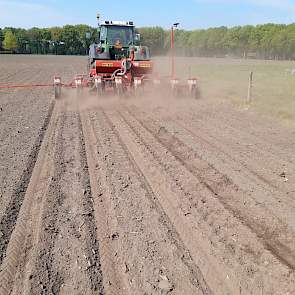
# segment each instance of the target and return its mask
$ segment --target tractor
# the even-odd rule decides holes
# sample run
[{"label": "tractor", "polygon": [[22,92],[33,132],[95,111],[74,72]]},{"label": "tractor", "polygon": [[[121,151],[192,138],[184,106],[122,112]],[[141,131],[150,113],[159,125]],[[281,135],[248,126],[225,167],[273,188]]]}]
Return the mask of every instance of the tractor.
[{"label": "tractor", "polygon": [[0,89],[17,88],[53,87],[55,98],[60,98],[62,94],[62,88],[72,88],[76,89],[78,94],[85,88],[96,92],[98,96],[104,96],[111,93],[126,97],[127,95],[133,96],[155,90],[157,92],[161,87],[161,92],[167,92],[167,95],[171,95],[176,97],[189,96],[195,98],[199,97],[198,79],[194,77],[189,77],[186,82],[182,82],[176,75],[174,41],[174,30],[180,23],[175,23],[171,28],[171,74],[164,77],[160,77],[154,73],[154,64],[151,59],[149,47],[140,45],[140,34],[137,34],[133,21],[105,21],[101,24],[99,15],[98,14],[97,43],[90,45],[88,60],[88,74],[77,75],[73,80],[68,83],[63,83],[59,75],[54,76],[53,83],[47,84],[28,84],[18,85],[11,83],[0,85]]},{"label": "tractor", "polygon": [[199,89],[197,83],[197,78],[189,77],[186,83],[182,83],[175,73],[174,34],[174,29],[178,24],[174,24],[171,29],[171,75],[162,78],[154,73],[154,65],[151,59],[149,47],[140,45],[140,34],[137,34],[133,21],[105,21],[100,24],[100,17],[98,14],[97,42],[90,45],[88,60],[88,75],[77,75],[73,81],[67,84],[62,84],[60,77],[54,77],[55,96],[58,98],[61,94],[61,87],[71,87],[76,88],[78,92],[87,87],[96,92],[98,96],[105,96],[109,93],[118,95],[119,97],[134,96],[155,90],[161,89],[166,91],[176,97],[183,96],[189,96],[197,98],[199,94]]},{"label": "tractor", "polygon": [[[153,63],[150,58],[149,48],[145,46],[140,46],[140,34],[136,33],[135,27],[133,21],[105,21],[98,26],[98,42],[90,46],[88,61],[89,77],[93,80],[93,84],[99,96],[109,91],[115,91],[119,96],[131,91],[135,91],[151,80],[151,76],[153,72]],[[98,19],[99,22],[99,14]]]},{"label": "tractor", "polygon": [[[79,95],[84,88],[88,88],[91,92],[96,92],[98,96],[107,96],[109,93],[118,95],[119,97],[134,96],[154,91],[158,93],[159,88],[164,95],[179,97],[188,96],[194,98],[199,98],[198,78],[190,76],[185,83],[176,76],[174,41],[174,31],[180,23],[175,23],[171,28],[171,74],[164,77],[159,77],[154,71],[154,64],[151,59],[149,47],[140,44],[140,34],[138,34],[132,21],[105,21],[101,23],[98,14],[97,42],[90,45],[88,60],[88,74],[77,75],[73,80],[68,83],[63,83],[59,75],[54,76],[53,83],[47,84],[28,84],[18,85],[10,83],[0,85],[0,89],[17,88],[54,87],[54,95],[56,99],[61,97],[63,88],[75,88]],[[87,36],[91,36],[89,32]]]}]

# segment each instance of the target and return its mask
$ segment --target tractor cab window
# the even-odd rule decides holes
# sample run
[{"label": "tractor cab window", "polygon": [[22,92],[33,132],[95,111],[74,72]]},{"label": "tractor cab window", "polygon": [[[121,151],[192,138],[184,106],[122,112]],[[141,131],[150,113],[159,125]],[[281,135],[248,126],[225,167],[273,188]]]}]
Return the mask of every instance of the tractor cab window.
[{"label": "tractor cab window", "polygon": [[111,45],[115,45],[119,43],[123,46],[125,47],[133,44],[133,27],[119,26],[109,26],[108,28],[107,37],[108,43]]},{"label": "tractor cab window", "polygon": [[107,32],[106,27],[102,26],[100,30],[100,40],[105,42],[106,40]]}]

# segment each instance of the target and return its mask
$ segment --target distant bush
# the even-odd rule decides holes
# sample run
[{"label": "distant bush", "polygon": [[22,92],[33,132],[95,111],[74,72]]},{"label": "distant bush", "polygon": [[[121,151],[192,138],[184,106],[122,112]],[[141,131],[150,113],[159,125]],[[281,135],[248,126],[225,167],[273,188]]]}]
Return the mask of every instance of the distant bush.
[{"label": "distant bush", "polygon": [[17,49],[18,47],[17,39],[16,37],[11,30],[7,30],[5,33],[3,42],[2,43],[3,48],[8,51],[13,51]]}]

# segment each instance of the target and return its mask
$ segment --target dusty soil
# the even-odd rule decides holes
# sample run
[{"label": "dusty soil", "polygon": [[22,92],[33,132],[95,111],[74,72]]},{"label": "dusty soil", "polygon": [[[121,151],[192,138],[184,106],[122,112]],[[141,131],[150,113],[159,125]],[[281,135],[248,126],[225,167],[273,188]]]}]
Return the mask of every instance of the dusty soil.
[{"label": "dusty soil", "polygon": [[[53,101],[51,89],[2,90],[0,93],[0,281],[0,294],[202,294],[295,294],[295,180],[294,131],[283,128],[248,111],[234,109],[231,105],[204,98],[200,100],[170,98],[159,95],[134,99],[98,98],[86,92],[77,97],[74,91],[68,91],[62,100]],[[21,83],[32,82],[49,83],[53,75],[59,72],[67,81],[75,72],[84,70],[84,58],[64,57],[0,57],[0,83],[16,81]]]}]

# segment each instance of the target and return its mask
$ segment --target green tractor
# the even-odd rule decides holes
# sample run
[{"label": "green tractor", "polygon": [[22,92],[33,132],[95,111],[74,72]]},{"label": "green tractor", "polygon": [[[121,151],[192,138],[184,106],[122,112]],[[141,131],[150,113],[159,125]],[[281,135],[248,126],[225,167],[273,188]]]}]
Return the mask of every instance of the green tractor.
[{"label": "green tractor", "polygon": [[110,89],[120,92],[126,92],[131,89],[134,90],[144,85],[147,80],[149,80],[153,70],[153,64],[150,57],[149,47],[140,45],[140,34],[136,33],[135,27],[132,21],[104,21],[98,28],[98,42],[90,46],[88,63],[89,67],[90,78],[93,78],[97,90],[100,94]]},{"label": "green tractor", "polygon": [[97,44],[93,44],[90,46],[89,57],[90,65],[96,60],[120,60],[123,58],[128,58],[133,50],[135,54],[135,60],[150,60],[150,55],[148,47],[144,46],[140,46],[140,34],[136,33],[135,27],[132,21],[127,22],[123,21],[106,21],[98,26],[98,40]]}]

